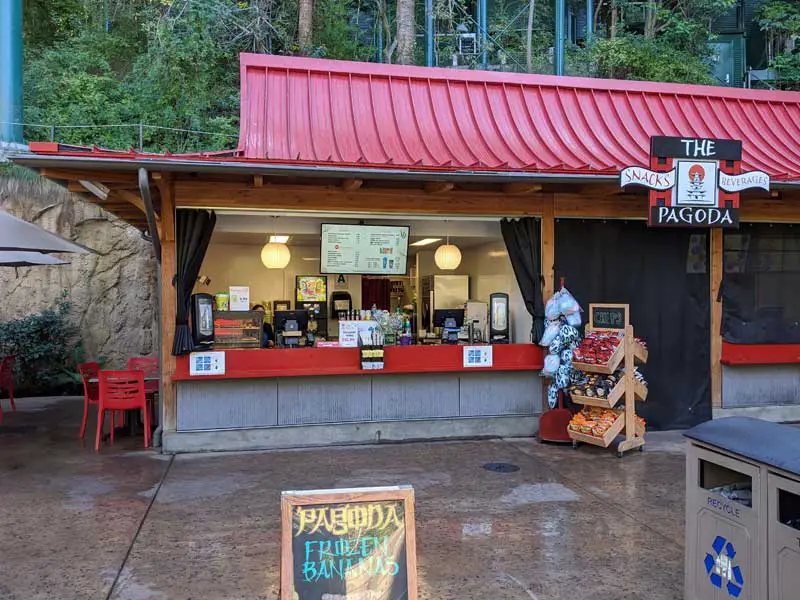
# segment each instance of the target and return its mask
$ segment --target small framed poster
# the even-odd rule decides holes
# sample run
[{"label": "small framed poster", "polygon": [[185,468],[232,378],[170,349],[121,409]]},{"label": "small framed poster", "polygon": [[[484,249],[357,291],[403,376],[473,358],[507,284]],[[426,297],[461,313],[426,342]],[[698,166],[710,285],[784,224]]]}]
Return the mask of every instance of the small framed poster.
[{"label": "small framed poster", "polygon": [[248,311],[250,308],[250,290],[249,286],[229,286],[229,310],[234,311]]}]

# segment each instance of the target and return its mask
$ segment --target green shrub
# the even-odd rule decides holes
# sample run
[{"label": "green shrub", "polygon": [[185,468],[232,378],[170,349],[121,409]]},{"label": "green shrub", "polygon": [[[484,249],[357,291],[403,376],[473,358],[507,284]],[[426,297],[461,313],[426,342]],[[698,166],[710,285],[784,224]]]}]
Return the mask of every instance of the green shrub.
[{"label": "green shrub", "polygon": [[16,320],[0,323],[0,355],[12,355],[16,356],[15,367],[15,390],[19,395],[28,394],[40,394],[66,391],[75,392],[75,375],[78,362],[82,361],[83,352],[79,339],[79,329],[69,321],[70,303],[65,293],[53,309],[48,309]]}]

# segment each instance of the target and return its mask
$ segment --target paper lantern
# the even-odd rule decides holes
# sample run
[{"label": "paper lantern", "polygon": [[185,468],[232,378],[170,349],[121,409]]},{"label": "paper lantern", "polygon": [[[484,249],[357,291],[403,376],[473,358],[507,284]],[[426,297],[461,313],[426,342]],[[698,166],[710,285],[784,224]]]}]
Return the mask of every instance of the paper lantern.
[{"label": "paper lantern", "polygon": [[264,245],[261,251],[261,260],[265,267],[269,269],[283,269],[288,265],[291,259],[291,253],[286,244],[270,242]]},{"label": "paper lantern", "polygon": [[462,257],[461,252],[457,246],[449,244],[445,244],[436,249],[434,259],[435,263],[438,268],[442,270],[455,270],[460,264]]}]

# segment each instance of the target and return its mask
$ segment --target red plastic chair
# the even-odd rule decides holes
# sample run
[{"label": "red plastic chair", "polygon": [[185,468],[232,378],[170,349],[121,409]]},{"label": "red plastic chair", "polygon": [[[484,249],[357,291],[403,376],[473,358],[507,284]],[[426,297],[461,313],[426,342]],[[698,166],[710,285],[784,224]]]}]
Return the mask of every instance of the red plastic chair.
[{"label": "red plastic chair", "polygon": [[[78,365],[78,369],[83,383],[84,393],[84,412],[79,436],[82,440],[85,434],[88,418],[90,406],[99,404],[99,379],[100,365],[95,362],[86,362]],[[122,425],[124,417],[123,413],[115,413],[112,423],[112,428]],[[117,425],[117,416],[119,416],[119,425]]]},{"label": "red plastic chair", "polygon": [[[146,448],[150,446],[150,421],[144,383],[144,373],[140,371],[99,371],[99,393],[98,414],[95,449],[99,451],[106,411],[142,410],[144,423],[144,442]],[[112,419],[111,436],[111,442],[114,440]]]},{"label": "red plastic chair", "polygon": [[144,377],[151,380],[145,382],[145,393],[148,400],[151,420],[155,420],[156,415],[155,404],[155,397],[159,391],[160,366],[158,357],[133,357],[128,360],[128,369],[132,371],[143,371]]},{"label": "red plastic chair", "polygon": [[[15,360],[15,356],[4,356],[0,362],[0,392],[4,389],[8,391],[11,407],[13,411],[16,411],[16,407],[14,399],[14,390],[13,369]],[[2,402],[0,402],[0,422],[2,422],[3,417],[2,406]]]}]

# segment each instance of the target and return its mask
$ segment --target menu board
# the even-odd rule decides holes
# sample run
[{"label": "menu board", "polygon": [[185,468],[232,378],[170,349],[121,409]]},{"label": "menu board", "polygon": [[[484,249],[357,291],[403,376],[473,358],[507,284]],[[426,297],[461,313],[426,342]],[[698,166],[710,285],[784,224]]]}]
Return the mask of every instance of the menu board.
[{"label": "menu board", "polygon": [[289,492],[282,493],[281,596],[281,600],[417,600],[416,553],[413,488],[409,486]]},{"label": "menu board", "polygon": [[407,271],[407,259],[410,227],[406,226],[323,224],[322,223],[321,237],[320,272],[334,274],[397,275],[405,275]]}]

